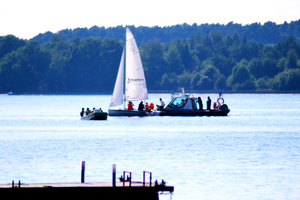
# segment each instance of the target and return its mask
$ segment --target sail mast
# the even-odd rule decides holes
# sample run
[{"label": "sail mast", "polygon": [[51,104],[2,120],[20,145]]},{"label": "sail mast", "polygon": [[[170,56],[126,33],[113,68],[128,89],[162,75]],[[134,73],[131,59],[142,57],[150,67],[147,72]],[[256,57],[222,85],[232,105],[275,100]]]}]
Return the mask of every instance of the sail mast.
[{"label": "sail mast", "polygon": [[124,79],[123,92],[124,90],[123,100],[124,110],[126,107],[126,51],[127,35],[127,24],[125,27],[125,37],[124,52],[124,76],[123,81]]}]

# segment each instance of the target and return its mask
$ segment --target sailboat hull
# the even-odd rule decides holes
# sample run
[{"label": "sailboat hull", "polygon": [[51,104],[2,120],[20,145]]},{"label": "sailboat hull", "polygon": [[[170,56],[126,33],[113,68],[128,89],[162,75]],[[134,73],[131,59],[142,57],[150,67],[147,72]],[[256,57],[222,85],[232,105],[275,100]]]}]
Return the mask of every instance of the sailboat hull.
[{"label": "sailboat hull", "polygon": [[149,116],[149,113],[145,111],[132,110],[116,109],[117,110],[112,109],[110,110],[108,110],[109,117],[110,116]]}]

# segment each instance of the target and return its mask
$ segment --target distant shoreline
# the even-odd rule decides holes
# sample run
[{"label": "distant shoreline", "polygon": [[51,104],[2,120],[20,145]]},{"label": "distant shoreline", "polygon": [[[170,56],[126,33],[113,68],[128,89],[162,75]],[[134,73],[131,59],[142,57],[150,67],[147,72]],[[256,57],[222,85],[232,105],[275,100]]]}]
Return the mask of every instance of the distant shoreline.
[{"label": "distant shoreline", "polygon": [[[300,90],[292,90],[274,91],[257,91],[245,90],[231,91],[221,90],[222,94],[300,94]],[[98,92],[100,93],[24,93],[18,94],[20,93],[14,93],[13,95],[9,95],[5,93],[0,94],[0,96],[5,96],[24,95],[112,95],[112,93],[104,93]],[[185,90],[186,95],[187,94],[219,94],[219,91],[213,90]],[[152,94],[150,95],[157,94],[178,94],[182,92],[178,90],[177,91],[173,90],[172,90],[148,90],[148,94]]]},{"label": "distant shoreline", "polygon": [[[291,90],[273,91],[264,91],[246,90],[242,90],[232,91],[222,90],[218,91],[214,90],[185,90],[186,93],[219,93],[220,91],[224,94],[300,94],[300,90]],[[164,90],[148,90],[148,93],[159,93],[157,94],[166,93],[180,93],[180,91]]]}]

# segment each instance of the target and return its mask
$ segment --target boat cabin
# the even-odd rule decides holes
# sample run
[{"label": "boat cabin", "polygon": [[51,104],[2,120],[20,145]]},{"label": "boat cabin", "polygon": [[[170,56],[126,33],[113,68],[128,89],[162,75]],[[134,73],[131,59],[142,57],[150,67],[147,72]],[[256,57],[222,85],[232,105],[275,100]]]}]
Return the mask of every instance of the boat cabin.
[{"label": "boat cabin", "polygon": [[184,95],[182,96],[172,97],[170,102],[167,104],[166,105],[164,109],[167,110],[198,110],[198,103],[196,98],[191,97],[188,95]]}]

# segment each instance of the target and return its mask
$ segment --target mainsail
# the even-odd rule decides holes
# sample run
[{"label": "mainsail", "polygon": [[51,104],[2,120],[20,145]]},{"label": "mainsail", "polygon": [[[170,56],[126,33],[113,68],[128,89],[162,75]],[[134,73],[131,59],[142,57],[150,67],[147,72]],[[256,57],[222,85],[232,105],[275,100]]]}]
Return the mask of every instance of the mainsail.
[{"label": "mainsail", "polygon": [[[125,54],[123,50],[123,52],[119,68],[118,73],[110,106],[117,106],[123,104],[123,100],[126,101],[131,101],[148,99],[148,95],[145,78],[142,64],[139,51],[135,40],[131,32],[127,26],[126,28],[126,41]],[[124,89],[124,81],[125,83],[125,99],[123,99]],[[125,76],[125,81],[124,79]]]},{"label": "mainsail", "polygon": [[134,100],[141,100],[148,99],[148,96],[146,84],[143,67],[142,64],[139,51],[135,40],[131,32],[127,26],[126,31],[126,77],[125,82],[126,80],[125,87],[125,100],[129,101]]}]

